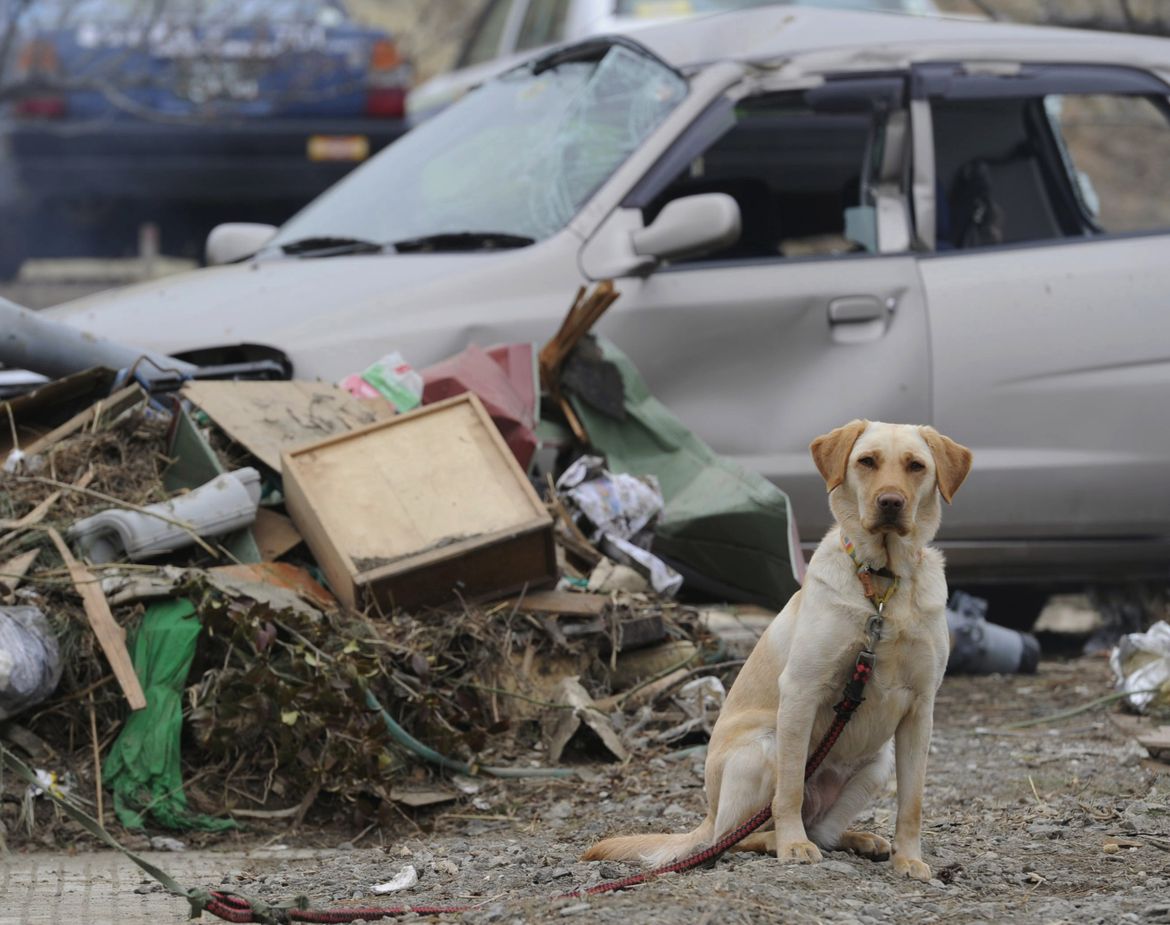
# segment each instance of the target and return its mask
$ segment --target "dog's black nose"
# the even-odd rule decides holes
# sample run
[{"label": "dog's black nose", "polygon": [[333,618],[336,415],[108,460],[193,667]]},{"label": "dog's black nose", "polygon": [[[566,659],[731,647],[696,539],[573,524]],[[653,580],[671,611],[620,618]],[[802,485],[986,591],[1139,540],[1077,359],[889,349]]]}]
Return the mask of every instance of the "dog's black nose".
[{"label": "dog's black nose", "polygon": [[877,504],[882,514],[887,517],[892,517],[901,513],[905,503],[905,499],[899,494],[891,492],[887,492],[878,496],[877,500]]}]

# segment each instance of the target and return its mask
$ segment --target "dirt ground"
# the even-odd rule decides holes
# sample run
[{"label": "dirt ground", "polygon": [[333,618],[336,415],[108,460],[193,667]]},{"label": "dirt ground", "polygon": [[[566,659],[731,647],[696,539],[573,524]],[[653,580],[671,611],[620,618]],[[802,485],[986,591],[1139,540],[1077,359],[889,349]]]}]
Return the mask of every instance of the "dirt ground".
[{"label": "dirt ground", "polygon": [[[552,900],[548,897],[633,872],[627,865],[580,863],[575,858],[595,838],[609,833],[689,829],[703,817],[702,752],[697,750],[636,756],[627,766],[585,764],[580,781],[486,782],[466,801],[395,829],[366,832],[353,843],[322,843],[320,835],[288,839],[290,845],[332,850],[296,860],[246,860],[225,871],[225,886],[272,902],[307,894],[315,905],[475,904],[479,908],[440,919],[476,923],[549,923],[571,918],[614,925],[634,923],[878,922],[1170,923],[1170,766],[1149,759],[1103,707],[1065,720],[1009,731],[1002,726],[1089,702],[1111,689],[1105,660],[1044,661],[1037,676],[947,678],[937,707],[924,826],[924,854],[936,877],[929,884],[897,879],[888,865],[833,852],[819,866],[782,865],[770,856],[727,855],[713,866],[589,900]],[[892,836],[894,800],[892,789],[860,825]],[[408,863],[416,868],[420,882],[408,891],[375,897],[372,886],[391,880]],[[436,921],[410,913],[405,921]]]}]

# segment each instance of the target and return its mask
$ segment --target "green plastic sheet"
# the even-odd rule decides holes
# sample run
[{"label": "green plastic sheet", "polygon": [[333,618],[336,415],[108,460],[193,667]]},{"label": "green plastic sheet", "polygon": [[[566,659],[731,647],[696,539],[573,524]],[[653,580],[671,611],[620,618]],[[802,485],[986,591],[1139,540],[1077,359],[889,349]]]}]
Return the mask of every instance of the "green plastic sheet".
[{"label": "green plastic sheet", "polygon": [[190,601],[182,599],[152,604],[145,613],[134,641],[133,664],[146,696],[147,707],[131,714],[103,764],[103,779],[114,795],[116,814],[123,825],[131,830],[144,828],[147,817],[167,829],[217,831],[234,827],[236,823],[189,811],[182,783],[180,745],[182,718],[182,691],[192,662],[201,625]]},{"label": "green plastic sheet", "polygon": [[603,360],[612,363],[621,374],[626,419],[619,420],[592,406],[578,394],[569,397],[595,449],[606,455],[610,471],[656,476],[663,492],[666,507],[656,526],[652,551],[685,574],[687,584],[735,600],[757,603],[779,609],[799,587],[796,565],[801,554],[793,534],[790,501],[781,490],[761,476],[724,459],[688,429],[649,391],[633,363],[613,344],[598,338]]}]

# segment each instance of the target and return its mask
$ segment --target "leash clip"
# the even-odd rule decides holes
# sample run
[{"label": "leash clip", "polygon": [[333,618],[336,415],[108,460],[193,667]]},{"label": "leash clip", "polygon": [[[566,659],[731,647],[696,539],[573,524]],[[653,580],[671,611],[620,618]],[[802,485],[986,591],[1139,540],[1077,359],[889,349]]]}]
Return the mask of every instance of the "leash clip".
[{"label": "leash clip", "polygon": [[876,604],[876,612],[868,618],[865,629],[867,640],[867,648],[872,652],[879,641],[880,643],[884,621],[882,613],[884,609],[884,602]]}]

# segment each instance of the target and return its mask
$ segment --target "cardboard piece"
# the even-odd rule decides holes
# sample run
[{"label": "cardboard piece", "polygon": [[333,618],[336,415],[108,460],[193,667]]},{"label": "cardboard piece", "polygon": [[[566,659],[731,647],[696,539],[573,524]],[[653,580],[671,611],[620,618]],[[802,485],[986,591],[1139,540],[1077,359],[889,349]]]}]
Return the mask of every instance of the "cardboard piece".
[{"label": "cardboard piece", "polygon": [[288,563],[261,562],[257,563],[213,567],[207,573],[211,583],[226,593],[236,592],[279,608],[283,606],[296,606],[287,603],[291,595],[304,601],[321,611],[334,609],[337,603],[335,597],[302,568]]},{"label": "cardboard piece", "polygon": [[530,367],[527,398],[518,393],[512,379],[511,359],[506,352],[500,354],[504,361],[499,361],[477,346],[472,344],[459,354],[432,365],[421,371],[423,382],[423,405],[471,392],[479,397],[522,468],[527,469],[535,450],[536,400],[533,394]]},{"label": "cardboard piece", "polygon": [[447,601],[457,596],[472,598],[508,593],[553,582],[557,573],[551,518],[475,394],[466,394],[371,426],[284,453],[283,464],[286,507],[340,600],[353,607],[410,608]]},{"label": "cardboard piece", "polygon": [[555,702],[571,706],[572,710],[560,711],[552,728],[545,736],[548,749],[548,759],[551,764],[558,763],[567,744],[583,723],[593,730],[613,756],[621,761],[627,760],[629,755],[616,732],[610,719],[592,699],[576,677],[567,677],[562,680],[556,692]]},{"label": "cardboard piece", "polygon": [[266,508],[260,508],[251,529],[263,561],[268,562],[275,561],[301,543],[303,539],[290,518]]},{"label": "cardboard piece", "polygon": [[394,407],[384,402],[376,403],[359,400],[340,388],[326,383],[305,381],[235,381],[193,380],[184,384],[182,394],[203,411],[233,440],[241,445],[266,465],[279,473],[282,453],[336,434],[345,433],[394,415]]}]

